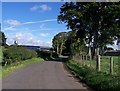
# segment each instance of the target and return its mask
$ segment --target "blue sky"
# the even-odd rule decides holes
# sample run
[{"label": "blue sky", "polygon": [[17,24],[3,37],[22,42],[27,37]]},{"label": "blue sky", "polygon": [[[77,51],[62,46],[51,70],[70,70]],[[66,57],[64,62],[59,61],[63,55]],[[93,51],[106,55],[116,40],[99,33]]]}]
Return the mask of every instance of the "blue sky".
[{"label": "blue sky", "polygon": [[[57,19],[57,15],[58,15],[60,11],[60,7],[65,3],[63,2],[27,2],[2,2],[2,30],[5,34],[7,39],[7,44],[11,45],[12,44],[13,44],[15,40],[17,41],[19,45],[28,45],[45,46],[51,46],[52,44],[52,40],[55,35],[60,32],[67,31],[70,31],[68,30],[67,30],[65,24],[58,24]],[[113,47],[114,49],[118,49],[118,46],[116,45],[108,45],[109,47]],[[1,7],[1,3],[0,5]]]},{"label": "blue sky", "polygon": [[0,0],[0,23],[2,20],[2,4]]},{"label": "blue sky", "polygon": [[63,2],[48,2],[17,2],[3,2],[2,5],[2,30],[5,34],[7,38],[7,44],[13,44],[15,40],[21,45],[32,45],[47,46],[51,46],[52,43],[51,42],[54,36],[55,35],[60,32],[64,31],[68,31],[66,28],[65,24],[58,24],[57,19],[57,15],[59,14],[60,10],[60,8],[63,4]]}]

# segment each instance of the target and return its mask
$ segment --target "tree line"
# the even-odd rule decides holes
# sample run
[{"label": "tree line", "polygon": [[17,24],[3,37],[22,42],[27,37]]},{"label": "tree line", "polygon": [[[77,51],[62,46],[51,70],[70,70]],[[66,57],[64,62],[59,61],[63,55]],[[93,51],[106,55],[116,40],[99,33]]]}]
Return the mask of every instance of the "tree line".
[{"label": "tree line", "polygon": [[70,31],[68,32],[61,32],[59,33],[55,36],[54,37],[52,42],[53,46],[52,44],[54,50],[55,50],[58,55],[73,55],[78,54],[78,55],[82,54],[86,54],[86,48],[85,44],[82,43],[82,45],[80,39],[76,38],[77,37],[75,32],[74,31]]},{"label": "tree line", "polygon": [[86,45],[88,46],[88,55],[89,55],[91,59],[100,54],[100,50],[104,50],[105,49],[107,44],[114,44],[114,41],[120,39],[120,2],[90,2],[92,3],[84,2],[66,2],[66,3],[62,5],[60,9],[60,13],[58,16],[58,22],[61,23],[65,23],[67,28],[70,29],[71,29],[71,31],[67,33],[63,32],[57,34],[53,39],[53,47],[58,54],[61,54],[63,50],[70,51],[68,52],[74,54],[76,50],[77,51],[80,53],[83,48],[83,53],[84,53]]},{"label": "tree line", "polygon": [[0,46],[5,46],[6,44],[6,40],[5,35],[1,30],[0,33]]}]

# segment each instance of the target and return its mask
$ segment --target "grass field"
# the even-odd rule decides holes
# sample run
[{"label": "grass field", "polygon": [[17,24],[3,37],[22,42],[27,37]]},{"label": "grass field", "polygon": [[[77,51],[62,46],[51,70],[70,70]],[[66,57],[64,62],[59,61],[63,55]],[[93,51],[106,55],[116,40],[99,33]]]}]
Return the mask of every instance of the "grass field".
[{"label": "grass field", "polygon": [[[101,66],[100,64],[101,68],[101,72],[104,72],[108,74],[110,73],[110,56],[101,56]],[[118,68],[119,70],[120,64],[120,57],[116,56],[113,56],[113,75],[118,75],[119,71]],[[94,60],[91,61],[91,67],[90,64],[90,60],[84,60],[84,64],[89,67],[93,69],[96,69],[96,61]]]}]

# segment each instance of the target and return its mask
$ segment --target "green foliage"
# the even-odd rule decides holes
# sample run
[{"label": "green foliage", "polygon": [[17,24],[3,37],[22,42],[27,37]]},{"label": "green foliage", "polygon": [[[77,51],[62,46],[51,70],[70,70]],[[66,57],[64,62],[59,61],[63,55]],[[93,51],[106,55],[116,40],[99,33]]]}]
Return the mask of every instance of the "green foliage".
[{"label": "green foliage", "polygon": [[116,78],[106,74],[94,72],[93,72],[87,75],[86,76],[84,79],[87,84],[98,90],[107,91],[105,90],[114,91],[119,91],[120,87],[119,88],[120,84],[117,83],[120,83],[120,80],[119,80]]},{"label": "green foliage", "polygon": [[65,46],[64,45],[67,37],[67,33],[65,32],[61,32],[56,35],[54,37],[52,41],[53,46],[52,44],[54,50],[55,50],[58,55],[61,55],[63,50],[65,49]]},{"label": "green foliage", "polygon": [[81,67],[79,63],[75,63],[75,62],[71,60],[72,61],[68,61],[68,64],[67,62],[68,67],[74,71],[76,75],[77,76],[81,78],[84,77],[92,71],[86,67],[82,68],[84,67]]},{"label": "green foliage", "polygon": [[6,64],[10,64],[16,62],[21,62],[19,61],[24,60],[32,58],[37,56],[37,53],[33,50],[28,49],[26,48],[14,46],[10,46],[12,47],[8,47],[4,52],[3,50],[3,57],[4,57],[3,61],[3,65]]},{"label": "green foliage", "polygon": [[[86,44],[89,44],[90,48],[93,44],[93,51],[92,56],[99,53],[99,50],[97,50],[98,48],[102,48],[106,46],[108,44],[113,44],[116,39],[120,37],[120,11],[120,2],[115,2],[117,3],[111,2],[103,2],[105,3],[98,2],[94,2],[90,3],[86,2],[87,3],[77,2],[67,2],[61,6],[60,11],[60,15],[58,15],[58,20],[61,24],[62,22],[65,23],[67,26],[67,28],[77,32],[77,37],[80,38],[81,42],[84,42],[84,40]],[[96,48],[96,52],[95,51]]]},{"label": "green foliage", "polygon": [[51,57],[56,58],[58,58],[58,54],[54,53],[56,52],[51,52]]},{"label": "green foliage", "polygon": [[6,41],[5,34],[4,33],[0,31],[0,47],[1,45],[4,46],[6,45]]},{"label": "green foliage", "polygon": [[3,48],[1,46],[0,49],[0,63],[2,61],[3,53],[2,52]]},{"label": "green foliage", "polygon": [[82,54],[86,54],[86,48],[85,43],[82,43],[79,37],[78,39],[76,36],[76,32],[74,31],[70,31],[68,32],[61,32],[54,36],[53,41],[52,40],[53,47],[57,54],[60,55],[61,55],[62,52],[62,55],[67,55],[65,54],[69,55],[73,55],[78,54],[78,55]]},{"label": "green foliage", "polygon": [[45,60],[52,60],[53,58],[57,58],[58,56],[59,55],[54,52],[50,51],[44,51],[36,50],[38,57],[40,57],[44,59]]},{"label": "green foliage", "polygon": [[72,61],[68,61],[67,64],[67,66],[73,71],[71,72],[75,72],[73,73],[78,77],[84,82],[93,88],[98,91],[119,91],[120,89],[120,79],[114,76],[109,75],[101,72],[97,72],[89,69],[90,68],[85,67],[81,67],[77,62],[70,60]]}]

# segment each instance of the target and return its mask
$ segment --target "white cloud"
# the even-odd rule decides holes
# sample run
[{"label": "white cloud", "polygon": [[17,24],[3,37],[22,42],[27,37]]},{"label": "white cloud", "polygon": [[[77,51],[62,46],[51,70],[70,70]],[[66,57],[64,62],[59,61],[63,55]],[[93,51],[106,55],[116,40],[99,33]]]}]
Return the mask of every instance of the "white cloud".
[{"label": "white cloud", "polygon": [[111,47],[115,50],[118,50],[119,49],[117,43],[117,39],[116,41],[115,39],[114,44],[110,45],[111,44],[107,45],[107,47]]},{"label": "white cloud", "polygon": [[25,25],[28,24],[33,24],[37,22],[25,22],[21,24]]},{"label": "white cloud", "polygon": [[40,27],[40,29],[43,29],[45,25],[46,24],[41,24]]},{"label": "white cloud", "polygon": [[17,30],[13,27],[15,26],[9,26],[11,27],[7,27],[3,29],[3,31],[7,30],[11,30],[12,31]]},{"label": "white cloud", "polygon": [[48,11],[52,9],[52,8],[46,5],[41,5],[40,7],[42,11]]},{"label": "white cloud", "polygon": [[23,35],[21,34],[23,33],[19,33],[15,35],[15,37],[17,40],[21,39]]},{"label": "white cloud", "polygon": [[[26,22],[21,22],[17,20],[11,20],[13,19],[9,20],[5,20],[4,22],[10,25],[10,26],[3,29],[3,31],[6,30],[18,30],[13,27],[15,27],[24,25],[33,24],[39,23],[50,22],[57,21],[57,19],[50,19],[38,21]],[[48,29],[44,28],[46,29],[42,29],[45,30],[50,30]],[[45,26],[43,25],[45,24],[41,25],[41,27]]]},{"label": "white cloud", "polygon": [[47,19],[49,20],[44,20],[38,22],[46,22],[57,21],[57,19]]},{"label": "white cloud", "polygon": [[35,21],[29,22],[25,22],[21,23],[20,21],[16,20],[5,20],[4,22],[14,27],[20,25],[32,24],[37,23],[48,22],[57,21],[57,19],[46,19],[48,20]]},{"label": "white cloud", "polygon": [[50,34],[46,33],[41,33],[40,36],[45,37],[46,37]]},{"label": "white cloud", "polygon": [[36,5],[31,8],[29,9],[32,11],[34,11],[38,9],[40,7]]},{"label": "white cloud", "polygon": [[42,11],[48,11],[52,10],[52,8],[45,4],[41,5],[36,5],[30,8],[31,11],[37,11],[35,10]]},{"label": "white cloud", "polygon": [[40,30],[52,30],[50,28],[46,28],[45,25],[46,24],[41,24],[40,26]]},{"label": "white cloud", "polygon": [[16,20],[11,20],[13,19],[9,20],[5,20],[4,22],[12,26],[17,26],[21,24],[21,22]]},{"label": "white cloud", "polygon": [[[19,33],[14,33],[8,34],[6,35],[7,39],[7,44],[11,45],[12,44],[15,42],[13,41],[17,41],[19,45],[30,45],[43,46],[51,46],[51,42],[47,41],[44,41],[39,39],[34,35],[32,33],[24,32],[25,33],[21,32],[17,32]],[[13,35],[14,35],[14,36],[13,37]]]},{"label": "white cloud", "polygon": [[48,22],[57,21],[57,19],[48,19],[46,20],[36,21],[30,22],[26,22],[22,23],[22,25],[31,24],[39,23]]}]

